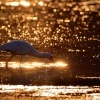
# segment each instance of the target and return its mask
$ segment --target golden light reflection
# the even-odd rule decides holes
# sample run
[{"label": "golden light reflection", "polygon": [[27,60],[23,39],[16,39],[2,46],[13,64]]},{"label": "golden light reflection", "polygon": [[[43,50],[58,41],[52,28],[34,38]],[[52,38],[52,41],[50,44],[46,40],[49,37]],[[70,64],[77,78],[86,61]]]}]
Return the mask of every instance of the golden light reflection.
[{"label": "golden light reflection", "polygon": [[30,2],[23,0],[21,0],[20,3],[20,5],[25,6],[30,6]]},{"label": "golden light reflection", "polygon": [[[14,96],[15,95],[19,96],[18,97],[19,99],[21,94],[22,95],[24,96],[20,98],[26,99],[25,98],[27,97],[23,95],[25,95],[27,94],[28,96],[28,94],[32,96],[33,97],[37,96],[39,97],[40,95],[40,98],[43,96],[47,97],[46,96],[50,98],[50,97],[54,96],[55,98],[59,96],[61,99],[64,95],[64,99],[65,98],[68,100],[69,97],[70,100],[74,99],[72,100],[78,100],[76,99],[81,100],[100,100],[100,86],[95,86],[91,87],[87,86],[32,86],[16,85],[0,85],[0,89],[1,97],[2,99],[2,93],[7,93],[7,96],[5,95],[7,98],[10,98]],[[11,93],[11,92],[15,94],[14,95],[12,94]],[[42,99],[44,100],[46,98]]]},{"label": "golden light reflection", "polygon": [[30,2],[23,0],[21,0],[19,3],[18,1],[8,2],[4,3],[8,6],[19,6],[20,5],[25,6],[27,6],[25,7],[30,6]]},{"label": "golden light reflection", "polygon": [[59,61],[54,64],[58,67],[65,67],[69,65],[63,62]]},{"label": "golden light reflection", "polygon": [[[26,62],[22,62],[21,64],[18,62],[9,62],[8,65],[9,67],[16,68],[22,67],[25,68],[30,68],[28,69],[33,68],[40,67],[38,68],[43,67],[66,67],[68,64],[65,63],[60,61],[58,61],[54,63],[50,63],[36,62],[28,62],[30,63]],[[5,62],[0,62],[0,67],[5,67]]]},{"label": "golden light reflection", "polygon": [[34,20],[34,21],[38,20],[38,17],[33,16],[35,17],[27,16],[27,18],[25,19],[30,20]]},{"label": "golden light reflection", "polygon": [[44,2],[43,4],[43,1],[39,1],[38,4],[38,5],[43,6]]},{"label": "golden light reflection", "polygon": [[6,5],[14,6],[18,6],[19,4],[19,2],[15,1],[13,2],[6,2]]}]

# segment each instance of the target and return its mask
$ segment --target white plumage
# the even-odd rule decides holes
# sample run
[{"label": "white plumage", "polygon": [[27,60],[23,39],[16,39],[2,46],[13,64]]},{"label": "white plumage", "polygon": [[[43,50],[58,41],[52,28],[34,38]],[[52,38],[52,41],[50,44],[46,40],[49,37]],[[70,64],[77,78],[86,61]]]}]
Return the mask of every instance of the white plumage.
[{"label": "white plumage", "polygon": [[46,58],[52,60],[53,62],[53,59],[51,53],[47,52],[40,52],[37,50],[35,48],[25,41],[17,40],[15,40],[4,44],[0,46],[0,50],[2,51],[6,51],[11,53],[11,56],[6,63],[6,68],[8,68],[8,63],[11,59],[13,57],[16,55],[25,56],[23,55],[28,55],[42,58]]}]

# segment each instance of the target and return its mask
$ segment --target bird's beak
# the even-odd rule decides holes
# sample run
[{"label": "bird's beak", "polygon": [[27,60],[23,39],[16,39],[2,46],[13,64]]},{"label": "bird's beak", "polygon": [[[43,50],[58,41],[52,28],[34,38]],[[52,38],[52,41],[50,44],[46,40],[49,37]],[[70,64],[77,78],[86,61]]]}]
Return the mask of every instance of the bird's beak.
[{"label": "bird's beak", "polygon": [[54,60],[53,56],[50,56],[49,59],[51,62],[54,62]]}]

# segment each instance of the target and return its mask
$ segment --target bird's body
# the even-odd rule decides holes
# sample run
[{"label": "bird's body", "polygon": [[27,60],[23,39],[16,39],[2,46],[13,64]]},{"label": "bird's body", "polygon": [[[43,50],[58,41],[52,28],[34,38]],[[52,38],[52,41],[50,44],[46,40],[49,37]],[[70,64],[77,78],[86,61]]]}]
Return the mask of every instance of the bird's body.
[{"label": "bird's body", "polygon": [[25,56],[23,55],[28,55],[37,57],[44,58],[52,59],[52,55],[48,52],[40,52],[37,50],[31,45],[25,41],[17,40],[15,40],[4,44],[0,46],[0,51],[6,51],[11,53],[12,54],[10,58],[8,60],[6,64],[6,68],[8,65],[7,64],[8,62],[13,56],[18,55]]},{"label": "bird's body", "polygon": [[[24,41],[18,40],[14,40],[16,41],[12,41],[4,44],[0,46],[0,50],[9,52],[16,55],[31,55],[32,53],[36,54],[39,52],[37,50],[28,43]],[[34,56],[35,56],[35,55],[34,54]]]}]

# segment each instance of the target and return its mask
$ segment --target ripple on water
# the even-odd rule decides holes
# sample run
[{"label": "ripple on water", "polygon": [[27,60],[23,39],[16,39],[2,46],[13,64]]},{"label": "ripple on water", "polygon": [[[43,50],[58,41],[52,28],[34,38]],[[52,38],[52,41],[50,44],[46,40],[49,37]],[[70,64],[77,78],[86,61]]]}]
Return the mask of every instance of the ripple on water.
[{"label": "ripple on water", "polygon": [[15,85],[0,85],[0,91],[1,95],[0,96],[1,100],[3,100],[3,98],[8,98],[8,100],[10,100],[9,98],[13,97],[14,98],[23,98],[24,100],[28,100],[29,97],[33,98],[36,97],[39,99],[40,98],[49,98],[50,100],[54,98],[58,98],[59,100],[59,98],[64,99],[65,97],[65,99],[86,100],[86,99],[89,100],[94,99],[92,98],[99,100],[100,98],[100,87],[98,86],[89,87],[87,86],[31,86]]}]

